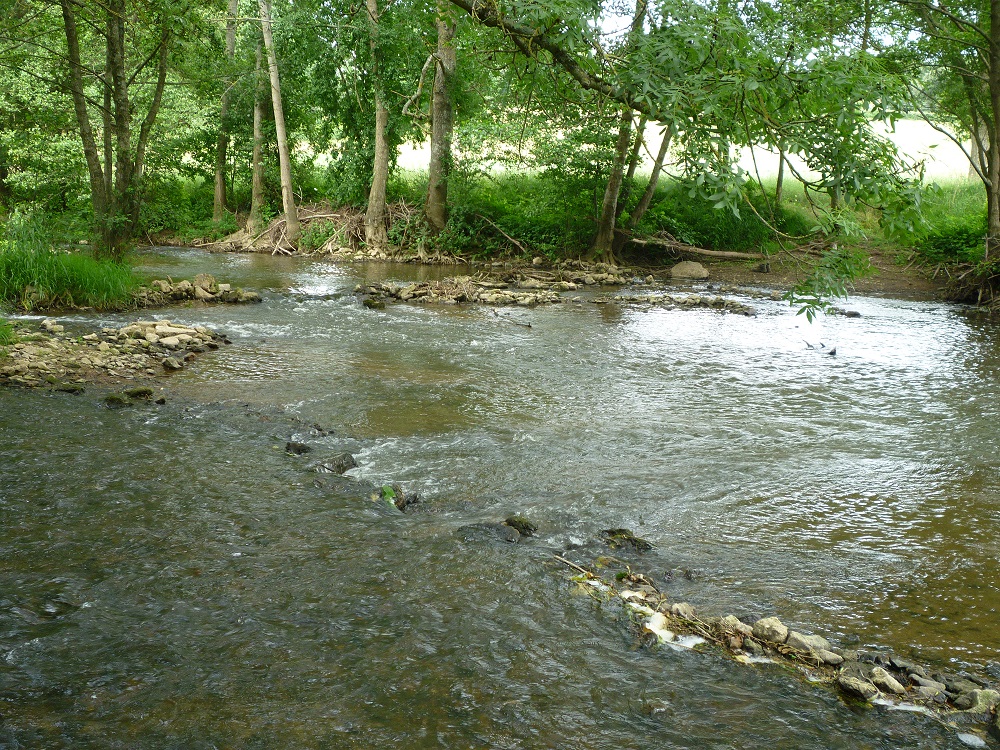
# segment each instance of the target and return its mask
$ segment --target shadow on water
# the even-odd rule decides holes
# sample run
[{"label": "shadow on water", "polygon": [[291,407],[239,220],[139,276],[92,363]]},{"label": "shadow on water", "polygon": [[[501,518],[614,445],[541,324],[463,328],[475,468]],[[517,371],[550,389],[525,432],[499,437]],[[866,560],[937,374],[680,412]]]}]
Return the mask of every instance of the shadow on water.
[{"label": "shadow on water", "polygon": [[[852,642],[885,644],[936,663],[989,661],[997,652],[997,558],[996,379],[988,376],[996,333],[941,306],[860,299],[861,320],[829,319],[813,328],[778,305],[764,306],[758,318],[575,305],[515,311],[534,327],[514,326],[487,310],[363,309],[349,294],[365,269],[336,268],[316,261],[188,253],[152,256],[149,268],[175,267],[177,278],[205,271],[238,284],[268,289],[264,304],[247,308],[177,308],[157,315],[226,329],[235,345],[171,379],[169,404],[109,412],[93,397],[0,390],[0,747],[368,748],[388,742],[404,747],[753,748],[962,747],[954,733],[923,717],[848,709],[831,691],[809,688],[777,669],[747,669],[712,655],[639,650],[614,608],[574,594],[550,554],[610,526],[628,526],[658,546],[637,565],[658,576],[684,568],[666,590],[718,613],[775,613],[798,627]],[[539,539],[514,547],[465,540],[458,528],[518,510],[542,527]],[[404,517],[370,501],[363,481],[400,482],[423,493],[426,511]],[[359,457],[352,482],[309,471],[315,460],[345,449]],[[289,438],[314,445],[305,457],[283,453]],[[839,347],[834,358],[804,347],[803,339]],[[381,268],[382,278],[412,270]]]}]

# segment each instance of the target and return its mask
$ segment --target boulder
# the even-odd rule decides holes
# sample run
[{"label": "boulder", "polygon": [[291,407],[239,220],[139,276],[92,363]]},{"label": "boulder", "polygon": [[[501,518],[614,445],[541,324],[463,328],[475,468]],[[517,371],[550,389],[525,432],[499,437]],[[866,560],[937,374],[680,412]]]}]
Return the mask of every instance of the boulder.
[{"label": "boulder", "polygon": [[316,465],[315,470],[324,473],[332,473],[340,475],[353,468],[357,467],[356,460],[352,454],[345,452],[326,459]]},{"label": "boulder", "polygon": [[194,278],[192,283],[195,288],[199,288],[206,292],[213,293],[218,290],[218,285],[215,279],[212,275],[204,273],[199,273]]},{"label": "boulder", "polygon": [[832,651],[825,649],[819,649],[814,652],[816,656],[826,664],[833,666],[838,666],[844,662],[844,657]]},{"label": "boulder", "polygon": [[988,689],[976,689],[964,694],[957,698],[954,702],[955,707],[961,711],[971,714],[988,715],[998,706],[1000,706],[1000,692]]},{"label": "boulder", "polygon": [[728,633],[733,633],[743,637],[750,636],[753,632],[753,628],[742,621],[734,615],[727,615],[718,621],[718,628],[722,631]]},{"label": "boulder", "polygon": [[945,684],[916,674],[911,674],[910,677],[911,681],[918,686],[925,687],[941,692],[945,691],[947,688]]},{"label": "boulder", "polygon": [[521,536],[528,537],[533,536],[537,531],[537,526],[522,516],[516,515],[512,515],[505,519],[504,524],[517,530]]},{"label": "boulder", "polygon": [[293,441],[287,441],[285,448],[286,453],[293,455],[302,455],[311,451],[312,447],[304,443]]},{"label": "boulder", "polygon": [[174,357],[167,357],[160,362],[165,369],[171,371],[179,370],[183,368],[183,364]]},{"label": "boulder", "polygon": [[689,261],[683,261],[671,267],[671,277],[677,279],[705,279],[709,277],[709,272],[703,265],[697,262]]},{"label": "boulder", "polygon": [[886,670],[882,667],[875,667],[872,671],[871,680],[874,685],[884,692],[899,695],[905,695],[907,689],[902,685]]},{"label": "boulder", "polygon": [[913,692],[915,697],[921,700],[934,700],[940,696],[944,696],[944,692],[936,688],[928,686],[917,686]]},{"label": "boulder", "polygon": [[194,286],[194,299],[201,301],[213,301],[216,299],[214,295],[209,292],[205,289],[199,286]]},{"label": "boulder", "polygon": [[872,699],[878,695],[879,691],[877,687],[869,681],[864,679],[846,674],[841,674],[838,678],[837,683],[841,690],[850,696],[862,699],[867,701]]},{"label": "boulder", "polygon": [[785,642],[789,647],[804,651],[810,651],[831,650],[831,645],[824,637],[813,635],[805,635],[795,631],[790,631]]},{"label": "boulder", "polygon": [[788,636],[788,629],[777,617],[768,617],[757,621],[753,626],[753,636],[757,639],[776,644],[784,644]]},{"label": "boulder", "polygon": [[189,280],[182,280],[173,285],[171,293],[171,297],[175,299],[183,299],[190,298],[193,294],[193,286]]}]

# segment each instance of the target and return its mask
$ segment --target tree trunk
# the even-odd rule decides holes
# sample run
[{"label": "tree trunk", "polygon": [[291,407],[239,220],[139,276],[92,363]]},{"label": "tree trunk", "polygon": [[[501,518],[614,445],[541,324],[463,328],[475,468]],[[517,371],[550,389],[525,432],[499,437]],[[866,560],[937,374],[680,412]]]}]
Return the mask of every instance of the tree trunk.
[{"label": "tree trunk", "polygon": [[651,204],[672,138],[674,128],[668,127],[664,132],[660,147],[656,157],[650,177],[644,192],[630,217],[627,227],[627,233],[631,234]]},{"label": "tree trunk", "polygon": [[775,205],[776,209],[781,205],[783,194],[784,171],[786,155],[783,146],[779,145],[779,161],[775,191]]},{"label": "tree trunk", "polygon": [[[225,81],[225,89],[220,101],[219,132],[216,148],[215,183],[213,210],[213,222],[217,224],[221,221],[227,204],[226,168],[229,137],[227,118],[231,91],[231,77],[227,74]],[[226,28],[226,57],[227,65],[231,65],[235,56],[236,18],[238,11],[238,0],[229,0],[228,14]]]},{"label": "tree trunk", "polygon": [[625,208],[630,197],[634,178],[640,159],[640,154],[644,141],[645,130],[648,120],[646,116],[642,116],[637,127],[635,137],[629,158],[627,171],[624,177],[621,192],[617,202],[616,211],[616,221],[619,219]]},{"label": "tree trunk", "polygon": [[96,141],[90,119],[83,80],[76,12],[74,0],[60,0],[66,37],[70,77],[69,85],[91,184],[91,195],[98,240],[95,246],[95,256],[121,260],[134,233],[141,204],[145,149],[158,113],[165,85],[169,32],[166,26],[161,27],[161,35],[157,50],[157,76],[149,109],[142,121],[133,151],[132,126],[133,112],[129,96],[129,86],[134,82],[126,70],[126,17],[124,0],[110,0],[104,7],[105,51],[104,92],[102,104],[103,141],[104,149],[103,158]]},{"label": "tree trunk", "polygon": [[[67,44],[70,79],[70,89],[90,180],[92,203],[96,225],[101,241],[95,248],[95,254],[99,257],[110,249],[104,244],[104,234],[107,223],[107,203],[110,193],[106,189],[105,176],[90,119],[84,90],[78,33],[72,0],[61,0],[61,7]],[[110,87],[110,82],[106,80],[105,85]]]},{"label": "tree trunk", "polygon": [[269,0],[259,0],[263,38],[268,61],[271,95],[279,157],[282,198],[286,224],[285,229],[285,238],[290,247],[297,248],[301,233],[292,186],[290,156],[284,118],[276,53],[273,42]]},{"label": "tree trunk", "polygon": [[631,143],[632,113],[630,109],[623,108],[611,171],[606,187],[596,234],[590,253],[590,259],[615,265],[613,245],[618,198],[623,179],[625,164]]},{"label": "tree trunk", "polygon": [[[614,230],[618,215],[618,202],[623,180],[623,174],[631,143],[632,119],[632,108],[627,105],[623,107],[613,163],[603,199],[595,237],[589,257],[593,260],[614,265]],[[647,8],[647,0],[636,0],[634,13],[626,46],[631,47],[634,39],[642,30]]]},{"label": "tree trunk", "polygon": [[263,179],[263,141],[262,124],[264,112],[264,80],[262,76],[262,51],[259,43],[256,52],[256,64],[255,71],[257,83],[254,99],[253,120],[252,186],[251,199],[251,206],[246,228],[247,234],[253,237],[264,230],[263,211],[264,192]]},{"label": "tree trunk", "polygon": [[991,108],[990,114],[987,165],[988,163],[988,216],[985,260],[995,257],[1000,248],[1000,0],[990,0],[990,11],[989,87]]},{"label": "tree trunk", "polygon": [[386,199],[389,164],[388,125],[388,110],[384,104],[379,77],[378,54],[378,30],[379,17],[378,0],[366,0],[370,29],[370,48],[372,56],[371,70],[375,93],[375,147],[371,186],[365,220],[365,234],[367,248],[379,254],[385,254],[388,249],[388,239],[386,223],[387,210]]},{"label": "tree trunk", "polygon": [[456,52],[453,42],[456,29],[456,23],[445,14],[445,2],[439,0],[437,22],[437,56],[432,96],[432,126],[427,196],[425,204],[425,212],[431,232],[435,235],[444,229],[448,216],[448,181],[451,169],[452,157],[451,149],[454,124],[453,108],[451,98],[451,82],[457,66]]}]

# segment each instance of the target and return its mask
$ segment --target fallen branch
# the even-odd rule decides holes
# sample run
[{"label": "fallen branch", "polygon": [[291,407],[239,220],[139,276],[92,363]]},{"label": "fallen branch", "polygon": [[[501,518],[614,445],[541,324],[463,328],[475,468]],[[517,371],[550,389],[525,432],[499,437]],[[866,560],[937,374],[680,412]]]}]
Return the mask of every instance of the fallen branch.
[{"label": "fallen branch", "polygon": [[594,574],[582,567],[558,555],[553,555],[553,558],[559,561],[585,575],[589,577],[594,577]]},{"label": "fallen branch", "polygon": [[522,251],[525,255],[529,255],[529,252],[522,244],[506,233],[495,223],[483,215],[477,213],[476,216],[482,219],[492,226],[506,238]]},{"label": "fallen branch", "polygon": [[680,253],[687,253],[718,258],[744,260],[763,260],[767,258],[763,254],[709,250],[685,244],[675,240],[661,239],[654,239],[645,240],[631,239],[632,243],[639,246],[651,246],[662,247]]}]

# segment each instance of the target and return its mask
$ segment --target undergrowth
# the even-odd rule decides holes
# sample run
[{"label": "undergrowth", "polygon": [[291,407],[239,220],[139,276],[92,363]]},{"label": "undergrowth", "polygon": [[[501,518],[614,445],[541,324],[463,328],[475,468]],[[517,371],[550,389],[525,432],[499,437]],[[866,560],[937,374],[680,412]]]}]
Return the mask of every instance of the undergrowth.
[{"label": "undergrowth", "polygon": [[45,215],[15,212],[8,220],[0,238],[0,305],[27,310],[55,307],[93,307],[99,309],[113,309],[127,306],[139,282],[127,265],[108,261],[97,261],[88,254],[54,250]]}]

